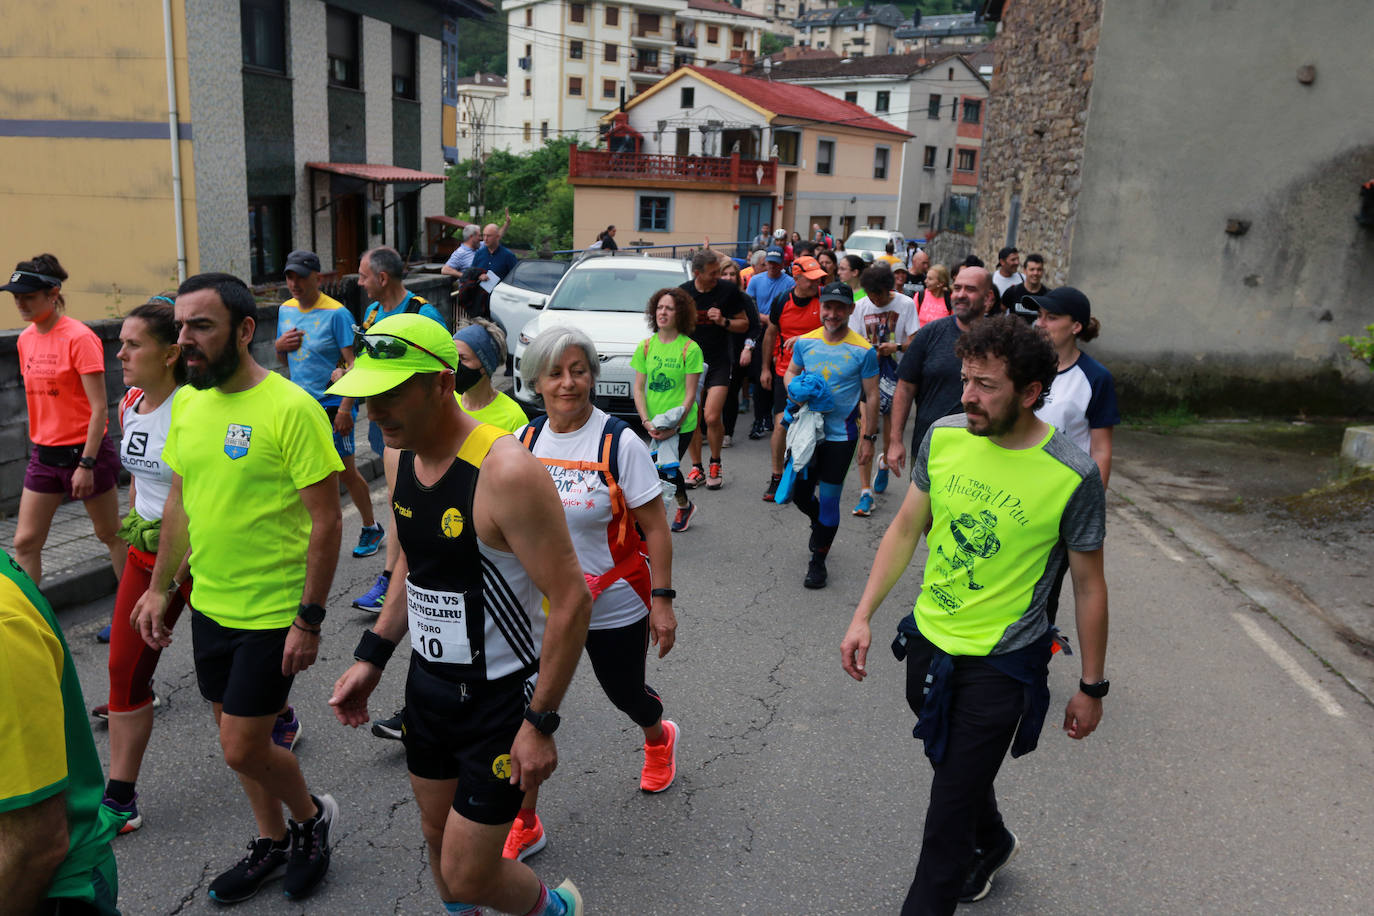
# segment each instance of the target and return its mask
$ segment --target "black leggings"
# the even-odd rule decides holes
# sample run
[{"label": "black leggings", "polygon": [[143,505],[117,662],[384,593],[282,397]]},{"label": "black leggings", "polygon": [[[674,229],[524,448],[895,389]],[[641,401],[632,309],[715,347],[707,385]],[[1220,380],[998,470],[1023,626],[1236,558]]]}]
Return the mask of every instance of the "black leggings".
[{"label": "black leggings", "polygon": [[739,396],[748,381],[748,369],[739,365],[737,360],[733,366],[725,402],[722,411],[722,420],[725,434],[733,437],[739,413]]},{"label": "black leggings", "polygon": [[626,714],[640,727],[647,728],[659,722],[663,714],[663,705],[659,696],[645,681],[647,652],[649,644],[649,620],[648,615],[624,627],[587,631],[586,650],[596,677],[606,695],[617,708]]},{"label": "black leggings", "polygon": [[[793,486],[793,502],[811,521],[812,532],[809,547],[812,552],[828,552],[838,530],[840,498],[845,477],[857,445],[857,441],[826,441],[817,443],[806,477],[796,479]],[[819,485],[819,499],[815,491]]]}]

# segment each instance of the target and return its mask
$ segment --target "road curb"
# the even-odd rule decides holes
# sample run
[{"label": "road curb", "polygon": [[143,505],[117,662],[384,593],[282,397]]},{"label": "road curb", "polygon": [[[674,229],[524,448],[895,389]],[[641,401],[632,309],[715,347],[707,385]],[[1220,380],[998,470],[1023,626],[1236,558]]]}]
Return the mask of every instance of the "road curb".
[{"label": "road curb", "polygon": [[1234,546],[1219,533],[1184,510],[1157,499],[1148,487],[1113,467],[1110,488],[1172,534],[1257,607],[1265,613],[1369,705],[1374,707],[1374,656],[1362,638],[1311,599],[1296,583],[1240,548]]}]

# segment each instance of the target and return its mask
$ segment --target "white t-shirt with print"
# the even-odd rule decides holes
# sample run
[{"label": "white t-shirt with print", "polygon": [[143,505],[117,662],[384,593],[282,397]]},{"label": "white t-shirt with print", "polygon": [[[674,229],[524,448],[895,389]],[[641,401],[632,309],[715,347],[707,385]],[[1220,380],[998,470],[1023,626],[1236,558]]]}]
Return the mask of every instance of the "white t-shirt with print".
[{"label": "white t-shirt with print", "polygon": [[[615,564],[610,548],[612,514],[608,489],[599,472],[546,466],[562,500],[570,534],[584,573],[596,575],[609,571]],[[629,507],[633,509],[660,498],[661,484],[647,447],[630,428],[620,435],[617,480]],[[606,413],[594,407],[588,422],[572,433],[556,433],[546,424],[534,444],[533,453],[536,457],[591,462],[600,461]],[[594,601],[590,629],[613,629],[636,622],[648,613],[648,608],[629,584],[621,579],[608,588]]]},{"label": "white t-shirt with print", "polygon": [[893,341],[904,346],[910,336],[915,333],[919,325],[915,304],[912,298],[900,292],[895,292],[887,305],[879,307],[866,296],[857,301],[849,322],[849,327],[876,347],[879,343]]},{"label": "white t-shirt with print", "polygon": [[143,397],[143,391],[133,387],[126,395],[121,404],[121,421],[122,433],[119,451],[121,463],[134,479],[135,500],[134,507],[141,518],[149,521],[160,520],[174,474],[171,468],[162,461],[162,453],[169,433],[173,397],[169,396],[154,410],[145,414],[138,413],[137,408]]}]

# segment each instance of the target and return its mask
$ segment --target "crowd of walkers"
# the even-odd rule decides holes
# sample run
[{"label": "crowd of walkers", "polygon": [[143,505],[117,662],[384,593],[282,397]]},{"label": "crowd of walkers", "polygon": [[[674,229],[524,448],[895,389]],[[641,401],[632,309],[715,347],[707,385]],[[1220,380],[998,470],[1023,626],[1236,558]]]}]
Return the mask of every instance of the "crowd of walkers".
[{"label": "crowd of walkers", "polygon": [[[494,382],[507,357],[499,325],[475,319],[450,329],[438,311],[403,287],[404,264],[391,248],[364,253],[361,283],[372,300],[359,324],[320,288],[320,260],[310,251],[291,252],[274,346],[283,372],[259,364],[249,351],[258,324],[253,292],[229,274],[197,274],[124,317],[119,444],[109,434],[100,339],[64,312],[62,285],[69,278],[54,255],[44,254],[16,266],[6,289],[28,325],[18,340],[34,450],[25,477],[11,570],[0,583],[8,613],[25,615],[57,648],[0,671],[0,683],[37,675],[44,663],[67,728],[82,713],[68,651],[37,587],[48,526],[64,499],[83,500],[120,580],[110,641],[108,699],[93,714],[109,722],[110,776],[103,782],[90,743],[6,747],[5,754],[46,763],[0,781],[0,813],[53,796],[65,784],[64,818],[84,827],[45,880],[30,880],[34,906],[46,898],[89,907],[81,912],[117,913],[110,836],[142,827],[137,777],[154,728],[152,676],[173,629],[186,616],[199,686],[210,703],[225,762],[240,778],[255,830],[243,857],[208,884],[220,904],[251,898],[271,878],[293,899],[307,898],[327,875],[340,802],[310,787],[293,750],[302,728],[289,689],[315,661],[341,539],[340,483],[362,518],[356,558],[385,552],[375,583],[352,603],[373,615],[329,701],[340,722],[402,741],[442,908],[457,913],[582,913],[581,895],[571,881],[551,889],[523,861],[545,847],[548,832],[536,809],[541,787],[556,767],[559,707],[583,650],[608,700],[644,732],[639,790],[658,794],[675,783],[681,729],[648,681],[647,651],[662,658],[675,646],[673,536],[687,531],[699,512],[691,490],[723,490],[723,449],[733,447],[738,416],[751,417],[748,440],[769,439],[764,502],[791,503],[808,519],[803,586],[824,589],[850,464],[859,465],[855,516],[868,518],[911,459],[900,502],[842,648],[845,671],[861,681],[870,637],[866,623],[907,564],[922,532],[930,539],[924,590],[898,636],[928,688],[908,693],[937,772],[921,858],[903,913],[950,912],[959,901],[978,900],[1019,846],[989,801],[1006,742],[991,752],[976,714],[979,703],[1000,702],[1009,710],[1025,687],[1027,708],[1039,711],[1062,582],[1072,571],[1082,657],[1082,690],[1065,713],[1071,737],[1087,737],[1100,717],[1105,692],[1106,586],[1101,582],[1101,505],[1118,417],[1111,374],[1078,345],[1096,338],[1099,324],[1082,290],[1044,286],[1044,258],[1000,251],[997,268],[934,265],[918,247],[869,259],[834,248],[834,239],[765,229],[744,263],[706,247],[691,258],[691,280],[656,292],[644,303],[645,335],[631,359],[637,425],[607,414],[593,402],[601,361],[595,343],[580,328],[559,325],[534,337],[519,366],[546,411],[531,420]],[[949,485],[949,474],[1011,476],[1064,519],[1013,534],[974,485]],[[374,513],[372,494],[356,469],[353,430],[360,408],[368,417],[372,447],[385,458],[387,509]],[[404,708],[373,723],[367,702],[402,637],[408,637]],[[1021,739],[1031,719],[1018,704],[995,733]],[[129,506],[121,521],[117,482],[120,465],[131,475]],[[977,662],[980,679],[944,674],[950,661]]]}]

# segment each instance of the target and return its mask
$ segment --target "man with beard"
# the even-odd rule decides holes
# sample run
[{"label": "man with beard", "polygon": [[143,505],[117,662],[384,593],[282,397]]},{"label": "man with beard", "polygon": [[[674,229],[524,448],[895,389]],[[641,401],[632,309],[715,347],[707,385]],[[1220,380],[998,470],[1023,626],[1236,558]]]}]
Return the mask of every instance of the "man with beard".
[{"label": "man with beard", "polygon": [[327,599],[339,551],[342,525],[337,474],[341,469],[324,409],[305,390],[258,364],[249,353],[256,325],[256,303],[246,284],[229,274],[209,273],[192,276],[179,287],[174,310],[188,382],[175,397],[162,460],[175,472],[163,514],[158,553],[148,590],[134,608],[134,624],[151,647],[169,646],[172,636],[164,621],[176,570],[190,547],[195,575],[191,599],[193,652],[200,691],[212,704],[225,761],[239,775],[257,826],[246,857],[210,882],[209,895],[219,903],[232,903],[253,897],[265,881],[285,871],[284,894],[292,899],[309,896],[329,870],[330,832],[339,810],[331,795],[311,795],[295,756],[271,740],[274,721],[287,702],[293,678],[316,660]]},{"label": "man with beard", "polygon": [[1046,338],[1013,315],[980,320],[956,345],[962,369],[964,414],[937,420],[920,443],[905,501],[881,542],[865,588],[841,646],[843,669],[862,682],[871,643],[870,619],[909,564],[924,530],[929,550],[915,611],[902,619],[893,651],[907,662],[906,699],[919,718],[915,732],[934,768],[920,856],[902,914],[949,914],[959,902],[979,901],[991,890],[993,878],[1020,846],[998,811],[993,782],[1008,749],[1014,758],[1034,750],[1049,704],[1047,670],[1054,631],[1046,618],[1046,594],[1065,562],[1073,578],[1081,663],[1080,686],[1067,703],[1062,726],[1070,738],[1084,739],[1099,725],[1108,684],[1104,677],[1108,622],[1107,589],[1103,573],[1104,497],[1098,466],[1063,434],[1034,415],[1057,372],[1057,356]]},{"label": "man with beard", "polygon": [[953,351],[961,335],[968,331],[972,323],[985,315],[995,300],[994,288],[987,270],[981,267],[963,267],[952,285],[950,299],[954,314],[929,322],[913,336],[897,368],[897,386],[892,401],[890,430],[886,444],[887,467],[894,472],[901,473],[907,455],[903,437],[904,425],[913,400],[918,399],[912,446],[914,453],[929,427],[938,419],[958,411],[960,402],[960,362]]},{"label": "man with beard", "polygon": [[482,423],[462,410],[456,397],[478,382],[482,370],[461,364],[454,341],[439,327],[419,316],[402,315],[383,320],[362,336],[363,349],[353,369],[328,390],[336,394],[367,398],[369,420],[383,430],[399,554],[394,574],[405,586],[389,590],[381,615],[355,648],[355,662],[337,682],[330,702],[342,723],[356,727],[368,721],[367,702],[402,635],[410,634],[402,739],[433,875],[447,913],[474,914],[493,910],[535,916],[581,916],[581,897],[570,881],[551,891],[523,861],[502,858],[502,848],[526,792],[549,778],[558,762],[553,735],[560,723],[557,711],[585,643],[592,602],[553,482],[541,463],[504,429]]},{"label": "man with beard", "polygon": [[780,423],[787,396],[782,380],[789,367],[795,342],[803,335],[820,327],[821,323],[818,298],[819,284],[827,275],[816,259],[807,254],[796,258],[792,266],[794,285],[790,291],[778,297],[770,308],[761,346],[763,363],[760,368],[760,387],[770,393],[774,413],[770,444],[771,476],[762,501],[772,502],[781,479],[786,448],[786,428]]},{"label": "man with beard", "polygon": [[1044,258],[1040,253],[1030,253],[1025,260],[1025,280],[1008,288],[1001,295],[1001,303],[1004,312],[1015,314],[1023,319],[1028,324],[1034,324],[1039,316],[1039,310],[1035,303],[1028,301],[1022,302],[1029,297],[1040,296],[1050,293],[1051,289],[1043,284],[1044,268]]}]

